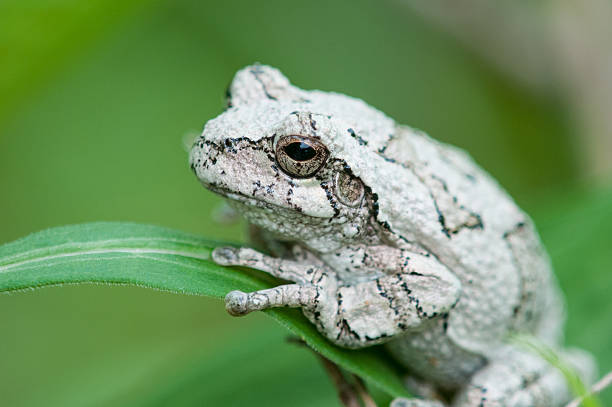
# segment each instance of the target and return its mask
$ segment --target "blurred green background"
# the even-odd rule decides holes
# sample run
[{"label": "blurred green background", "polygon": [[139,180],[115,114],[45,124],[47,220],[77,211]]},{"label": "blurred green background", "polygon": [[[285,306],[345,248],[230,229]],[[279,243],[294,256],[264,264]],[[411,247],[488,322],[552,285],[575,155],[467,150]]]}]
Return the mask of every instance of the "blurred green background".
[{"label": "blurred green background", "polygon": [[[201,187],[189,170],[182,139],[201,130],[203,123],[221,112],[225,88],[238,68],[257,61],[278,67],[299,87],[333,90],[360,97],[402,122],[424,130],[438,139],[466,148],[482,166],[491,172],[535,218],[556,263],[559,277],[569,299],[568,343],[591,350],[597,355],[602,371],[612,369],[611,268],[612,184],[607,177],[595,184],[582,174],[573,146],[582,141],[572,125],[566,105],[555,95],[536,94],[493,70],[450,37],[417,17],[399,1],[239,1],[153,0],[31,1],[5,0],[0,3],[0,244],[51,226],[103,220],[133,221],[168,226],[223,240],[243,241],[243,225],[228,226],[215,223],[210,214],[221,201]],[[126,287],[70,286],[0,296],[0,406],[233,405],[337,405],[335,393],[315,358],[306,350],[283,342],[288,332],[261,314],[235,320],[226,315],[220,302]]]}]

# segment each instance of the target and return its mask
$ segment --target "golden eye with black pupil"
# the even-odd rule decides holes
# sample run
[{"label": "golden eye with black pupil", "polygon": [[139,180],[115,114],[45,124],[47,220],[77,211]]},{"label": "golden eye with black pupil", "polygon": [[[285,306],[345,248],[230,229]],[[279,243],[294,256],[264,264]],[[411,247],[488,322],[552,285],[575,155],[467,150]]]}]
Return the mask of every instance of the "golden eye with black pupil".
[{"label": "golden eye with black pupil", "polygon": [[296,141],[289,144],[284,147],[284,152],[292,159],[296,161],[306,161],[310,160],[315,157],[316,153],[315,149],[311,147],[307,144],[300,141]]},{"label": "golden eye with black pupil", "polygon": [[283,171],[292,177],[301,178],[306,178],[314,176],[322,167],[325,163],[329,155],[329,151],[321,142],[314,138],[296,135],[289,135],[280,138],[277,143],[275,151],[276,160]]}]

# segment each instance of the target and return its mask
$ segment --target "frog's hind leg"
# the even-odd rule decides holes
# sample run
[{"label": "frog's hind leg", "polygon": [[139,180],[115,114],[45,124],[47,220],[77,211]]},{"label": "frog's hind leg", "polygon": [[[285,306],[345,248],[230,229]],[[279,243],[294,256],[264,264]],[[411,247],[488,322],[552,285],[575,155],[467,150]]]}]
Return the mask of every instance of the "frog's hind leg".
[{"label": "frog's hind leg", "polygon": [[[537,355],[512,346],[508,346],[502,349],[484,368],[480,370],[471,378],[466,386],[458,391],[451,406],[456,407],[558,407],[565,406],[573,397],[565,379],[559,370],[542,359]],[[586,352],[575,349],[563,351],[560,356],[587,383],[593,380],[596,373],[593,358]],[[443,407],[447,405],[432,399],[395,399],[390,407]]]},{"label": "frog's hind leg", "polygon": [[[573,398],[565,378],[560,371],[537,355],[527,351],[508,346],[500,351],[488,365],[474,375],[467,386],[460,391],[452,405],[456,407],[562,407]],[[591,356],[585,352],[578,350],[566,350],[559,355],[587,382],[593,380],[596,368]]]}]

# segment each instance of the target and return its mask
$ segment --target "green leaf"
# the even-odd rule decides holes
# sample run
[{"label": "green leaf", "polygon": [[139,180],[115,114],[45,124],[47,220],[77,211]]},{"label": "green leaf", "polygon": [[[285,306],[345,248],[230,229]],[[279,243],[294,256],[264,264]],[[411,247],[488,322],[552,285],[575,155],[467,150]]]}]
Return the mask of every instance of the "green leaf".
[{"label": "green leaf", "polygon": [[[234,290],[252,291],[273,286],[269,279],[246,270],[218,266],[210,260],[210,251],[220,244],[189,234],[160,227],[127,223],[94,223],[60,227],[39,232],[0,247],[0,293],[52,285],[84,283],[126,284],[185,294],[202,295],[222,299],[227,292]],[[297,309],[277,309],[265,312],[302,339],[315,350],[344,368],[362,377],[392,396],[409,396],[402,383],[399,368],[377,347],[361,350],[349,350],[340,348],[328,342]]]}]

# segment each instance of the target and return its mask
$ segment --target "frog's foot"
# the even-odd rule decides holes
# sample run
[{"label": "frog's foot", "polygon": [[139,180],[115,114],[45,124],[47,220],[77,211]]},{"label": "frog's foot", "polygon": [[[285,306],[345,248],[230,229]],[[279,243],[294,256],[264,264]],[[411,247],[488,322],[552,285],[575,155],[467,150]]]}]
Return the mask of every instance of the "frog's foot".
[{"label": "frog's foot", "polygon": [[307,307],[312,305],[316,302],[317,291],[316,287],[312,285],[289,284],[263,290],[247,293],[240,291],[232,291],[225,296],[225,304],[227,312],[234,316],[240,316],[245,315],[251,312],[276,307]]},{"label": "frog's foot", "polygon": [[[571,394],[567,382],[560,371],[537,355],[524,350],[509,347],[501,350],[489,363],[486,367],[476,373],[465,388],[460,391],[453,404],[454,407],[561,407],[571,400]],[[572,350],[559,353],[562,359],[578,372],[580,376],[588,382],[594,376],[595,366],[593,360],[587,353]]]},{"label": "frog's foot", "polygon": [[445,407],[445,405],[438,401],[431,400],[415,399],[399,398],[392,401],[389,407]]},{"label": "frog's foot", "polygon": [[251,268],[265,272],[279,278],[290,281],[303,284],[311,283],[316,274],[317,267],[303,264],[290,260],[268,256],[249,248],[219,247],[213,250],[212,254],[212,258],[215,263],[226,266],[242,266]]},{"label": "frog's foot", "polygon": [[[323,302],[322,297],[327,298],[330,293],[335,293],[335,279],[331,277],[323,270],[316,266],[296,262],[296,261],[268,256],[249,248],[218,247],[212,253],[212,258],[218,264],[222,265],[243,266],[256,269],[285,280],[296,282],[296,284],[289,284],[249,293],[238,291],[233,291],[227,294],[225,301],[227,311],[232,315],[236,316],[245,315],[251,312],[276,307],[300,307],[314,311],[314,310],[320,308],[322,313],[324,307],[318,307]],[[326,313],[324,318],[331,324],[335,323],[335,310]]]}]

